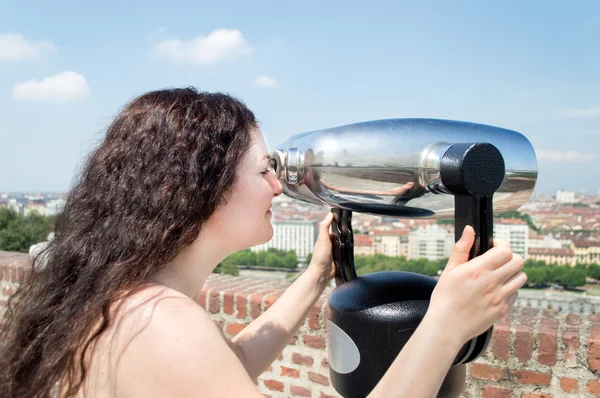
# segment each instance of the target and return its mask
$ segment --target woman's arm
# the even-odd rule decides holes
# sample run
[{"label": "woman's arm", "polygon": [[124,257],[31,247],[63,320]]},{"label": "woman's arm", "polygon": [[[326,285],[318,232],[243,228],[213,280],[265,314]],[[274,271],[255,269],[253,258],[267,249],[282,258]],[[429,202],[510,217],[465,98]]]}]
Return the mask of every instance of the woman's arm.
[{"label": "woman's arm", "polygon": [[527,277],[521,270],[524,262],[520,256],[514,254],[505,246],[499,246],[468,262],[469,251],[474,241],[474,230],[468,226],[455,246],[448,263],[433,292],[429,308],[423,320],[383,377],[370,394],[370,398],[399,398],[412,397],[416,398],[435,397],[456,355],[464,343],[486,331],[496,321],[507,314],[516,301],[518,289],[525,284]]},{"label": "woman's arm", "polygon": [[333,276],[334,269],[331,264],[331,244],[328,230],[333,216],[329,215],[319,224],[319,234],[311,263],[306,270],[278,299],[271,307],[252,322],[232,339],[233,348],[251,378],[255,379],[266,370],[288,343],[293,335],[299,328]]}]

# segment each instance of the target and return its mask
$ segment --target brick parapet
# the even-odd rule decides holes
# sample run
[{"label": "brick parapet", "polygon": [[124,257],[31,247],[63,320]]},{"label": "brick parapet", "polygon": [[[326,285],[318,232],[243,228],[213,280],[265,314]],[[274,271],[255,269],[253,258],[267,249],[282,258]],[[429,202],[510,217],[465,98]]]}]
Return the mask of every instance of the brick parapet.
[{"label": "brick parapet", "polygon": [[[490,345],[482,357],[468,366],[468,382],[463,397],[516,397],[520,398],[547,397],[600,397],[600,315],[582,316],[528,308],[515,308],[507,317],[496,324]],[[269,397],[339,397],[329,382],[327,355],[327,344],[324,314],[326,301],[330,290],[328,289],[319,300],[297,333],[271,367],[258,378],[257,384],[262,393]],[[204,307],[226,336],[232,337],[271,306],[290,284],[277,280],[212,274],[197,300]],[[0,307],[4,306],[8,297],[26,277],[30,266],[28,255],[19,253],[0,252],[0,274],[1,280]]]}]

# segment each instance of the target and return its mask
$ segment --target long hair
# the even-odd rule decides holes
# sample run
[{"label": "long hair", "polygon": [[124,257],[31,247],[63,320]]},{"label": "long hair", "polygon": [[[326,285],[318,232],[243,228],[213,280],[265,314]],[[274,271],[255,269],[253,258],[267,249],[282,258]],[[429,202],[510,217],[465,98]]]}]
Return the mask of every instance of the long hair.
[{"label": "long hair", "polygon": [[[85,354],[90,346],[111,323],[110,309],[115,297],[125,291],[132,291],[148,282],[150,277],[196,239],[203,225],[219,205],[225,203],[235,181],[236,165],[251,145],[250,131],[257,123],[253,113],[240,101],[224,94],[199,92],[192,88],[150,92],[135,99],[124,108],[111,124],[104,139],[87,159],[78,179],[69,193],[63,211],[57,216],[54,238],[44,253],[34,260],[34,269],[8,302],[0,337],[0,396],[5,397],[48,397],[57,381],[66,382],[66,396],[73,396],[79,391],[86,376]],[[43,257],[43,267],[36,267]]]}]

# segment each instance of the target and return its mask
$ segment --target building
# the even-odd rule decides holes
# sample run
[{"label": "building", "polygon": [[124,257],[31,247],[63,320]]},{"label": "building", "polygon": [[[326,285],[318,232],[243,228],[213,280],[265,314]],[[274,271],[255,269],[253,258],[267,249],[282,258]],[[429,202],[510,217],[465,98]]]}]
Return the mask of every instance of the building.
[{"label": "building", "polygon": [[375,254],[375,247],[373,244],[373,240],[372,236],[364,234],[353,234],[354,242],[354,255],[359,256],[367,256]]},{"label": "building", "polygon": [[[390,230],[376,230],[372,231],[371,235],[373,242],[374,250],[374,254],[382,254],[387,256],[398,257],[403,256],[408,258],[408,252],[409,230],[388,229]],[[355,246],[356,248],[356,241]]]},{"label": "building", "polygon": [[454,230],[446,228],[437,225],[430,225],[430,226],[418,228],[410,232],[409,237],[409,248],[408,259],[425,258],[431,260],[436,260],[449,257],[454,245]]},{"label": "building", "polygon": [[529,237],[529,248],[528,253],[531,253],[531,249],[561,249],[570,247],[571,241],[567,239],[557,239],[550,235],[546,235],[546,236],[534,238]]},{"label": "building", "polygon": [[576,265],[576,258],[574,254],[573,250],[564,248],[540,248],[530,247],[528,250],[528,260],[545,262],[547,264],[565,265],[574,266]]},{"label": "building", "polygon": [[571,249],[574,254],[577,263],[586,264],[600,264],[600,242],[583,239],[576,239],[572,241]]},{"label": "building", "polygon": [[300,262],[304,261],[308,254],[312,253],[314,245],[318,236],[318,220],[276,220],[272,221],[274,232],[273,238],[268,243],[256,246],[250,249],[253,251],[264,251],[270,248],[275,248],[281,250],[294,250]]},{"label": "building", "polygon": [[566,203],[571,204],[575,202],[575,193],[573,192],[562,190],[557,190],[555,198],[556,202],[561,203]]},{"label": "building", "polygon": [[54,199],[56,200],[51,200],[46,203],[46,215],[55,215],[61,212],[63,209],[66,203],[66,201],[62,199]]},{"label": "building", "polygon": [[519,219],[495,219],[493,227],[494,229],[494,238],[503,240],[507,242],[513,252],[518,254],[525,258],[528,256],[529,240],[528,236],[529,228],[527,223]]}]

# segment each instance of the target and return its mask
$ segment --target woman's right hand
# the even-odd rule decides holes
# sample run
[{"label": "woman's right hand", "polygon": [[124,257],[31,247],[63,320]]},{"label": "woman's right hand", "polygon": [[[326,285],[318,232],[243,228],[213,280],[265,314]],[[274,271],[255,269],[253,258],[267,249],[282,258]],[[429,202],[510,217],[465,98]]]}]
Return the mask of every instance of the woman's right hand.
[{"label": "woman's right hand", "polygon": [[452,332],[461,344],[481,334],[491,327],[495,322],[506,315],[515,303],[518,295],[517,290],[527,282],[527,276],[521,270],[524,264],[523,258],[517,254],[513,254],[508,245],[496,243],[495,247],[468,262],[469,253],[474,241],[474,229],[468,225],[464,230],[461,238],[455,245],[448,262],[432,294],[429,309],[426,315],[435,319],[435,324],[439,325],[441,330]]}]

